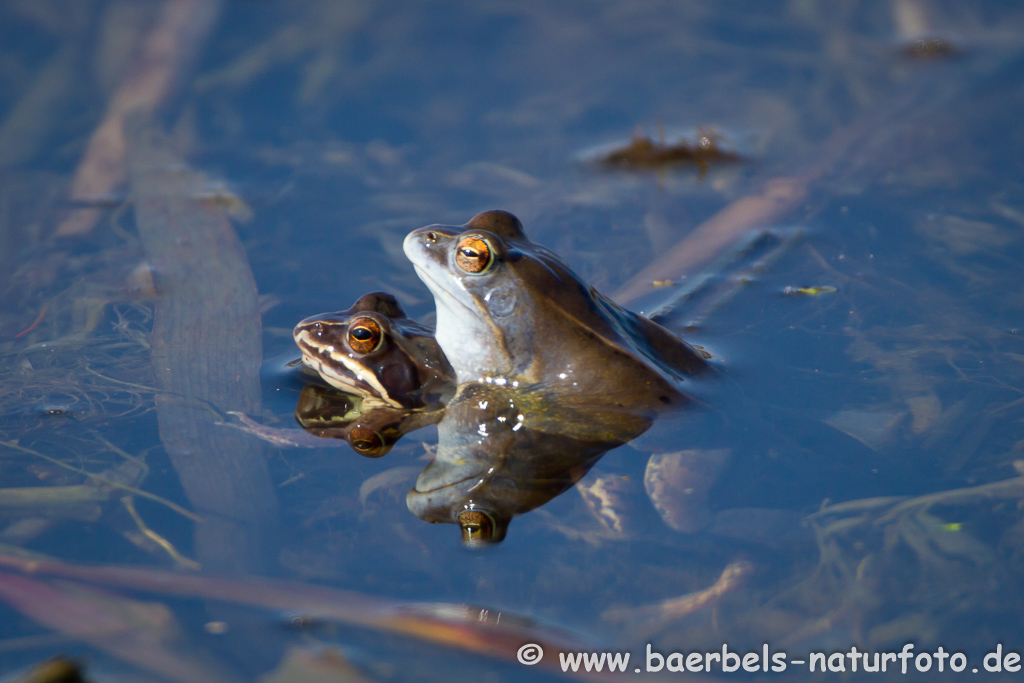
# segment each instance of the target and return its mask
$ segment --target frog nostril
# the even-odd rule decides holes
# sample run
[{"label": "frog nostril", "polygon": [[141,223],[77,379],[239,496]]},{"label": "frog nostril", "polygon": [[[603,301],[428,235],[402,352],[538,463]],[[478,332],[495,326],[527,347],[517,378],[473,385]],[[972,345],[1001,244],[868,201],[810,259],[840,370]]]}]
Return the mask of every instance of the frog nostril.
[{"label": "frog nostril", "polygon": [[426,239],[430,242],[436,242],[437,240],[437,235],[434,231],[430,231],[425,234]]}]

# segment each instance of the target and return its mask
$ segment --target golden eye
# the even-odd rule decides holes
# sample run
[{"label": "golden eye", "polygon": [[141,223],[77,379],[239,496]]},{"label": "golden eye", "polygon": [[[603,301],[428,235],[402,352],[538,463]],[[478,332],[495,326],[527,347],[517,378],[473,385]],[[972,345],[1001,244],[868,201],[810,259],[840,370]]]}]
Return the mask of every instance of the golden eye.
[{"label": "golden eye", "polygon": [[366,354],[376,350],[380,345],[382,341],[382,335],[380,327],[376,321],[371,318],[366,317],[356,319],[349,325],[348,332],[348,343],[352,350],[361,354]]},{"label": "golden eye", "polygon": [[351,446],[357,453],[366,457],[378,457],[385,454],[384,443],[380,435],[376,431],[361,427],[356,427],[351,430],[348,435],[348,440]]},{"label": "golden eye", "polygon": [[469,236],[462,239],[456,247],[456,263],[463,271],[473,274],[478,274],[487,270],[493,261],[493,256],[490,248],[486,241],[478,236]]}]

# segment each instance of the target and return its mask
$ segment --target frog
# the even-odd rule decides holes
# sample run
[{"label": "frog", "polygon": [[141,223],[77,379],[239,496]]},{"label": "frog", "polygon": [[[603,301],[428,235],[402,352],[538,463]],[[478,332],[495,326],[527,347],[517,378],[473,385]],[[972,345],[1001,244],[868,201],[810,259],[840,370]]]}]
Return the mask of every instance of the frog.
[{"label": "frog", "polygon": [[[503,539],[510,517],[532,508],[567,489],[562,478],[534,476],[548,466],[517,467],[517,476],[502,475],[517,457],[533,459],[553,448],[578,459],[569,469],[574,484],[603,453],[642,434],[659,414],[695,402],[692,392],[684,385],[712,372],[709,355],[648,318],[622,308],[581,279],[559,256],[528,238],[520,221],[511,213],[498,210],[480,213],[463,226],[428,225],[408,234],[403,249],[435,299],[437,310],[436,339],[455,371],[459,391],[439,426],[439,452],[407,497],[409,509],[427,521],[459,523],[465,542],[496,542]],[[527,495],[531,478],[560,484],[547,486],[550,496]],[[507,416],[488,414],[490,405],[516,408]],[[485,400],[475,399],[486,384],[500,393]]]},{"label": "frog", "polygon": [[435,339],[453,367],[458,383],[481,382],[542,390],[576,405],[609,407],[653,417],[662,411],[687,405],[693,398],[682,389],[684,383],[711,371],[706,355],[654,321],[621,307],[586,283],[555,253],[528,238],[519,219],[508,211],[492,210],[478,214],[463,226],[427,225],[408,234],[402,245],[416,272],[434,296],[437,312]]},{"label": "frog", "polygon": [[[333,445],[327,439],[344,440],[358,455],[375,458],[384,456],[404,434],[439,421],[443,414],[444,401],[454,393],[454,375],[430,328],[409,319],[395,296],[384,292],[372,292],[362,296],[347,310],[307,317],[295,327],[294,338],[302,354],[302,360],[290,363],[289,367],[299,366],[310,382],[301,391],[295,412],[296,420],[305,431],[266,427],[239,413],[232,413],[238,423],[226,423],[279,446],[313,448]],[[317,381],[327,382],[330,388],[319,385]]]},{"label": "frog", "polygon": [[454,375],[451,366],[435,340],[431,328],[409,319],[395,296],[384,292],[372,292],[362,296],[348,309],[309,317],[297,323],[292,335],[302,354],[302,362],[330,385],[345,392],[361,396],[367,407],[379,404],[395,409],[422,409],[451,395],[454,390]]}]

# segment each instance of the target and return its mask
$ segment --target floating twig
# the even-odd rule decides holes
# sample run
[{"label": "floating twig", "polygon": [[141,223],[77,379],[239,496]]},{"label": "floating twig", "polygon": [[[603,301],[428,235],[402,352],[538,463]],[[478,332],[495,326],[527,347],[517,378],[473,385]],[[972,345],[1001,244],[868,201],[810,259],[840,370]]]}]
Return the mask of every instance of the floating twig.
[{"label": "floating twig", "polygon": [[15,335],[14,339],[19,339],[30,333],[35,329],[36,329],[43,319],[48,310],[52,300],[44,303],[37,317],[31,325],[21,332]]}]

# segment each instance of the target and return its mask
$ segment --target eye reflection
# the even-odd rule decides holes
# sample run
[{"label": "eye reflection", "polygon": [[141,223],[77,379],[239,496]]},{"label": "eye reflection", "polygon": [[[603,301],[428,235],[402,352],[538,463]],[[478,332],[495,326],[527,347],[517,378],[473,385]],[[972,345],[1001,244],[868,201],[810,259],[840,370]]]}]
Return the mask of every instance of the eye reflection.
[{"label": "eye reflection", "polygon": [[357,427],[350,430],[348,439],[351,446],[357,453],[366,457],[379,457],[386,454],[388,449],[385,446],[383,438],[376,432],[367,428]]},{"label": "eye reflection", "polygon": [[494,538],[495,524],[490,515],[481,510],[475,509],[467,509],[460,512],[457,519],[462,533],[462,539],[465,544],[470,546],[481,545],[491,542]]}]

